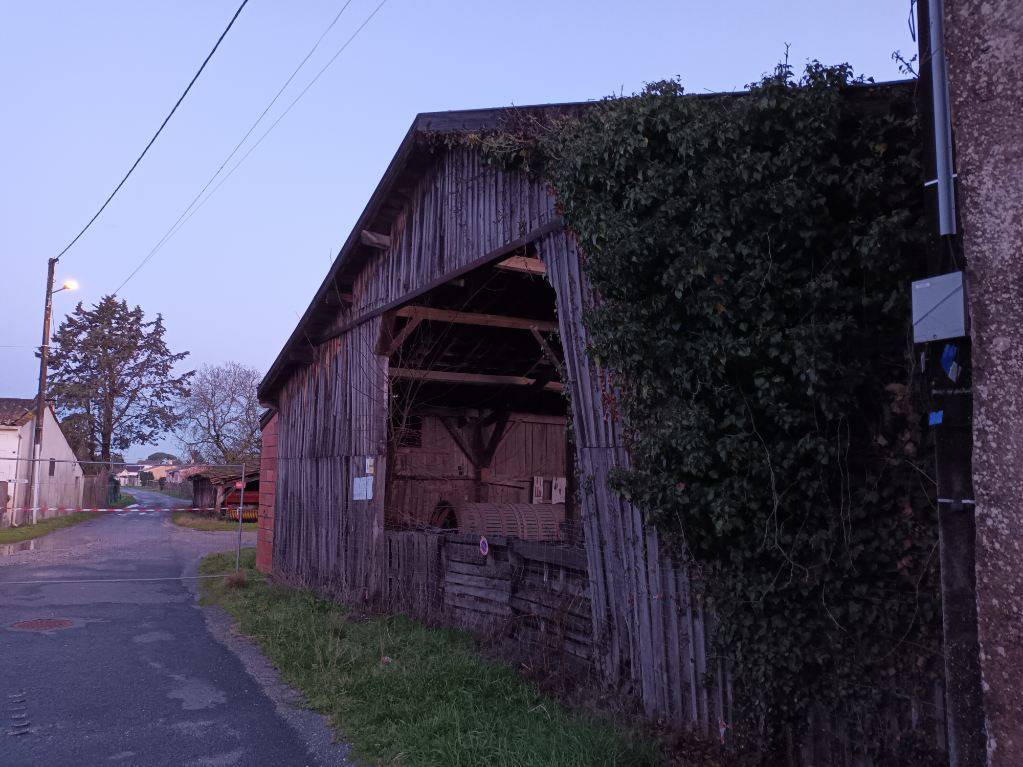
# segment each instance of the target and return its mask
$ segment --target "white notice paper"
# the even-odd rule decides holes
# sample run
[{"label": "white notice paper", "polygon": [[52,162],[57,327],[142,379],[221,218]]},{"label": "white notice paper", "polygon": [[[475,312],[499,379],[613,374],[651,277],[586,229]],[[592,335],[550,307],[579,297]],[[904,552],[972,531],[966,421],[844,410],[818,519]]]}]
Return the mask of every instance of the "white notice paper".
[{"label": "white notice paper", "polygon": [[353,500],[372,500],[373,494],[373,476],[359,476],[354,478],[353,493]]}]

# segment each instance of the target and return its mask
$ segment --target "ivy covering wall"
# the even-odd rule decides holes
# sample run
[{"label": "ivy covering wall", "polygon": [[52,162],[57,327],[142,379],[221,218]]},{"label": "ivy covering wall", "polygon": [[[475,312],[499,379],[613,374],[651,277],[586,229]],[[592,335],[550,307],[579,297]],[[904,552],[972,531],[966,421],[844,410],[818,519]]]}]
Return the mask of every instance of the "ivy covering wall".
[{"label": "ivy covering wall", "polygon": [[493,158],[538,172],[548,180],[585,253],[587,274],[602,300],[588,320],[595,358],[612,374],[617,409],[627,434],[632,467],[616,476],[617,488],[692,561],[693,579],[718,618],[713,647],[731,669],[743,720],[771,749],[804,727],[812,704],[837,713],[865,734],[876,711],[892,698],[914,694],[932,702],[931,676],[940,668],[933,482],[915,391],[908,286],[924,254],[921,147],[911,88],[867,86],[848,67],[813,64],[798,78],[786,66],[738,96],[685,97],[677,81],[656,83],[634,97],[609,99],[567,120],[482,139]]}]

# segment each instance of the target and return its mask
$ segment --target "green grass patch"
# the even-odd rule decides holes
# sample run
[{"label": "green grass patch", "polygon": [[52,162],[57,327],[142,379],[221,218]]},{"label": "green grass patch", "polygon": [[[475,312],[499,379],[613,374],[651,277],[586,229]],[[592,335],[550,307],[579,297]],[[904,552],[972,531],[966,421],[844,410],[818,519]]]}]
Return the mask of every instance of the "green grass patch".
[{"label": "green grass patch", "polygon": [[[475,651],[471,637],[457,631],[429,629],[399,615],[350,621],[341,605],[318,598],[308,591],[273,585],[254,569],[254,549],[243,549],[244,581],[209,580],[203,583],[203,603],[221,605],[235,620],[243,633],[252,637],[281,672],[283,679],[303,692],[312,708],[326,715],[340,738],[352,744],[355,756],[364,763],[464,767],[472,765],[575,767],[657,765],[657,752],[651,743],[590,716],[568,712],[557,702],[543,695],[508,667],[484,661]],[[209,574],[233,570],[234,552],[206,556],[199,571]]]},{"label": "green grass patch", "polygon": [[[202,531],[238,531],[238,524],[229,520],[216,519],[189,512],[177,512],[172,515],[173,523],[180,526]],[[255,531],[258,526],[256,522],[242,522],[242,531],[250,530]]]},{"label": "green grass patch", "polygon": [[139,501],[133,496],[125,493],[120,493],[114,501],[107,504],[107,508],[124,508]]},{"label": "green grass patch", "polygon": [[66,528],[91,519],[96,518],[96,514],[89,512],[76,512],[63,516],[46,519],[34,524],[25,525],[18,527],[4,528],[0,529],[0,544],[16,543],[40,537],[60,529]]}]

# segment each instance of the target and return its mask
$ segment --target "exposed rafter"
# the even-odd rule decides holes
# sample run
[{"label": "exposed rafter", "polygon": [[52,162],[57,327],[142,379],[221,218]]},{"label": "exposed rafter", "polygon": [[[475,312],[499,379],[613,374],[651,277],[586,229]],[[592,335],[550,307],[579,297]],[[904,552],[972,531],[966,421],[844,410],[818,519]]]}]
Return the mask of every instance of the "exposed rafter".
[{"label": "exposed rafter", "polygon": [[391,237],[387,235],[381,234],[367,229],[363,229],[360,234],[360,240],[362,244],[372,248],[386,250],[391,247]]},{"label": "exposed rafter", "polygon": [[[470,373],[461,372],[404,368],[390,368],[389,373],[392,377],[423,381],[468,384],[473,385],[532,386],[537,383],[537,379],[522,376]],[[545,384],[543,388],[549,391],[561,392],[565,389],[562,383],[553,381]]]},{"label": "exposed rafter", "polygon": [[505,260],[497,263],[494,266],[499,269],[524,273],[535,275],[545,275],[547,270],[545,265],[540,259],[523,256],[513,256]]},{"label": "exposed rafter", "polygon": [[557,332],[557,325],[553,322],[526,318],[469,312],[420,306],[405,306],[397,311],[397,316],[427,320],[472,325],[527,330],[535,328],[548,332]]}]

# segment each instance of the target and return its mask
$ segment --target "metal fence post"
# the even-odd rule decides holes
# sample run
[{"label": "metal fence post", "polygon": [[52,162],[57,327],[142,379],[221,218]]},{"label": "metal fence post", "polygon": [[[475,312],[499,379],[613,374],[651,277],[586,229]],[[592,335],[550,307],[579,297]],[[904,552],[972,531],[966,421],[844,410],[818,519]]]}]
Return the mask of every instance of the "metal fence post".
[{"label": "metal fence post", "polygon": [[241,467],[241,482],[239,504],[237,512],[238,514],[238,525],[236,555],[236,572],[240,571],[240,553],[242,545],[242,532],[243,512],[242,512],[244,501],[245,483],[245,479],[246,470],[244,464]]}]

